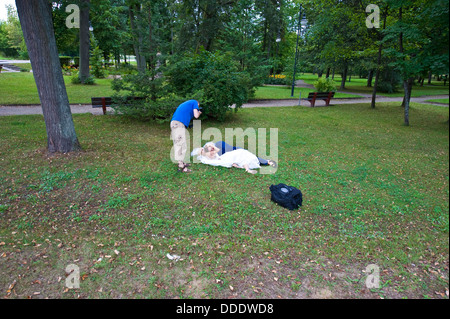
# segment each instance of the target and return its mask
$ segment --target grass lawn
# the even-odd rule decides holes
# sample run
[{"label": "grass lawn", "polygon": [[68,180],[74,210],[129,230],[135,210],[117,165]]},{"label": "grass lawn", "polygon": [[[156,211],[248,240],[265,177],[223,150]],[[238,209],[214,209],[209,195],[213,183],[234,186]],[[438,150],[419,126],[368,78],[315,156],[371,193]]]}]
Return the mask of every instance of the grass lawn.
[{"label": "grass lawn", "polygon": [[[291,87],[285,86],[264,86],[262,87],[258,87],[255,93],[255,99],[299,99],[300,93],[302,98],[306,98],[310,92],[314,92],[314,89],[304,88],[297,88],[299,87],[294,88],[294,97],[291,97]],[[336,98],[344,98],[361,97],[358,95],[338,92],[335,95]]]},{"label": "grass lawn", "polygon": [[426,102],[432,102],[446,104],[448,105],[449,103],[449,98],[445,99],[434,99],[426,100]]},{"label": "grass lawn", "polygon": [[[413,97],[427,96],[438,95],[442,95],[449,94],[449,85],[444,86],[444,81],[434,81],[434,79],[430,85],[426,84],[422,87],[419,85],[414,85],[411,95]],[[339,91],[342,93],[348,92],[366,94],[372,94],[373,88],[371,87],[367,87],[367,79],[361,79],[357,76],[353,76],[350,82],[346,82],[346,88]],[[317,79],[317,75],[307,74],[298,75],[298,79],[303,79],[306,83],[313,84]],[[388,94],[388,93],[378,93],[376,94],[382,96],[397,97],[403,97],[403,88],[400,88],[400,92]],[[336,73],[334,80],[339,88],[341,81],[342,77]]]},{"label": "grass lawn", "polygon": [[[0,105],[17,105],[40,104],[40,102],[34,78],[32,72],[25,73],[22,72],[18,73],[0,73]],[[91,97],[106,96],[110,96],[113,92],[110,84],[112,80],[106,79],[96,79],[96,84],[92,85],[75,85],[70,82],[70,76],[64,76],[65,83],[70,103],[73,104],[87,104],[91,103]]]},{"label": "grass lawn", "polygon": [[[0,73],[0,105],[17,105],[40,104],[37,90],[32,73]],[[70,104],[89,104],[91,97],[98,96],[110,96],[114,93],[111,87],[111,80],[105,79],[96,79],[96,85],[75,85],[70,83],[70,77],[64,76],[65,81]],[[295,88],[294,93],[294,97],[291,97],[291,86],[264,86],[257,88],[254,99],[298,99],[301,91],[302,98],[307,97],[308,93],[313,92],[315,89],[303,88]],[[370,94],[372,89],[365,86],[366,80],[355,78],[347,84],[346,89],[338,92],[335,96],[337,98],[345,98],[360,97],[355,94]],[[416,87],[413,89],[412,96],[449,94],[449,90],[448,86],[443,87],[442,83],[434,82],[432,86]],[[298,77],[311,85],[318,77],[310,74],[304,74]],[[402,96],[402,93],[394,94],[378,94],[381,96]],[[31,68],[30,64],[22,64],[21,67]],[[339,83],[340,79],[337,75],[334,79]]]},{"label": "grass lawn", "polygon": [[[223,123],[204,121],[201,128],[216,127],[223,133],[226,128],[278,128],[279,169],[272,175],[252,175],[240,170],[193,164],[193,174],[179,174],[168,156],[172,145],[167,124],[133,122],[116,116],[73,115],[83,153],[47,157],[45,126],[42,115],[0,117],[0,221],[0,282],[4,297],[17,298],[352,298],[448,298],[449,198],[449,152],[448,109],[412,103],[410,127],[403,126],[402,111],[397,105],[379,104],[373,111],[366,103],[318,108],[249,108],[232,115]],[[302,190],[304,202],[300,210],[290,211],[271,203],[269,185],[279,183],[297,186]],[[65,285],[66,267],[71,264],[79,266],[81,279],[80,288],[68,290]],[[380,270],[380,288],[366,289],[364,271],[369,264],[376,264]],[[179,261],[170,260],[166,254],[179,255]]]}]

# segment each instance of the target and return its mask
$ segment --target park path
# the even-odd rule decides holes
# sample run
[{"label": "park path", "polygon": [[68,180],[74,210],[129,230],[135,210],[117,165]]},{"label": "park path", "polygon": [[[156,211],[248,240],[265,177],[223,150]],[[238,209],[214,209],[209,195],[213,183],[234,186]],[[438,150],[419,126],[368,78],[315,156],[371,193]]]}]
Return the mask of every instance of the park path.
[{"label": "park path", "polygon": [[31,63],[30,62],[29,60],[0,60],[0,65],[3,65],[2,72],[1,70],[2,73],[15,72],[20,72],[20,67],[15,64]]},{"label": "park path", "polygon": [[[310,105],[309,101],[301,100],[300,103],[298,98],[291,98],[293,99],[271,100],[252,100],[242,106],[243,108],[262,107],[271,107],[302,106],[309,107]],[[43,114],[42,109],[40,105],[6,105],[4,106],[0,105],[0,116],[17,115],[24,115]],[[371,94],[366,94],[346,92],[350,94],[359,95],[361,98],[338,98],[332,99],[331,105],[366,103],[371,103]],[[104,114],[101,108],[94,108],[90,105],[76,104],[71,105],[71,110],[73,114],[86,113],[90,113],[96,115]],[[448,105],[437,103],[425,102],[426,100],[435,99],[449,98],[449,95],[441,95],[437,96],[412,97],[411,100],[413,102],[430,104],[443,107],[448,107]],[[3,71],[10,72],[18,72],[15,70],[9,69],[8,66],[11,65],[23,63],[29,63],[29,61],[19,60],[0,60],[0,64],[4,64],[4,68]],[[377,102],[402,102],[403,97],[389,97],[377,96]],[[313,85],[305,83],[303,80],[297,80],[295,84],[296,87],[302,87],[313,88]],[[316,107],[325,106],[325,101],[316,101]],[[113,111],[108,106],[107,111]]]},{"label": "park path", "polygon": [[[40,105],[12,106],[0,106],[0,116],[17,115],[22,115],[43,114],[42,109]],[[250,101],[242,106],[243,108],[262,107],[274,107],[299,106],[299,99],[287,99],[285,100],[256,100]],[[90,113],[96,115],[104,114],[101,108],[94,108],[90,105],[75,104],[77,105],[71,105],[71,110],[73,114],[86,113]],[[366,103],[370,103],[372,98],[363,96],[360,98],[337,98],[332,100],[331,105]],[[437,96],[412,97],[411,102],[430,104],[443,107],[448,107],[448,105],[437,103],[425,102],[426,100],[435,99],[449,98],[449,95],[441,95]],[[404,97],[387,97],[377,96],[377,102],[396,102],[401,103]],[[300,106],[309,107],[310,103],[307,101],[301,100]],[[325,101],[316,101],[316,107],[325,106]],[[113,111],[108,106],[107,111]]]}]

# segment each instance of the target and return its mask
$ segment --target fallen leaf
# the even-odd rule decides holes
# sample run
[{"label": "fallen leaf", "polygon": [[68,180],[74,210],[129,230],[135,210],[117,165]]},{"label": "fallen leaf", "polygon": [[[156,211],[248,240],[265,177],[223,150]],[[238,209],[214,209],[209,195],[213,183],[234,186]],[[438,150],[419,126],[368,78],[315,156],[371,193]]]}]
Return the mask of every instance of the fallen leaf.
[{"label": "fallen leaf", "polygon": [[12,292],[12,291],[14,288],[16,284],[16,280],[14,280],[13,283],[10,284],[7,291],[7,295],[5,296],[10,296]]}]

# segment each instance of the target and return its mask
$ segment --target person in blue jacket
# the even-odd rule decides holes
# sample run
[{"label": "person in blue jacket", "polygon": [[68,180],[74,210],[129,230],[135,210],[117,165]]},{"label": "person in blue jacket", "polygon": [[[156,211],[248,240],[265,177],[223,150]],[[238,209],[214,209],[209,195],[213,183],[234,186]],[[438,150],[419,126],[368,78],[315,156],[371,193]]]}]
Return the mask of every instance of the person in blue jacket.
[{"label": "person in blue jacket", "polygon": [[187,149],[186,140],[186,129],[189,125],[191,121],[194,117],[199,118],[201,114],[201,108],[198,101],[194,100],[189,100],[181,104],[180,104],[174,113],[170,123],[171,133],[171,139],[173,140],[174,150],[174,158],[178,165],[178,171],[185,173],[191,172],[192,171],[186,167],[190,166],[184,162],[185,157]]}]

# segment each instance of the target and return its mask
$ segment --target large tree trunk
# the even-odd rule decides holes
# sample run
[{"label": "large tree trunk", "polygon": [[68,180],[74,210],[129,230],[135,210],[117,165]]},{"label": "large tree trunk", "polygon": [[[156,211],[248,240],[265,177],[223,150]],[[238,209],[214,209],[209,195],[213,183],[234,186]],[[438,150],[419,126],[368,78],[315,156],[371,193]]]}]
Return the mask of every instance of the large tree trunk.
[{"label": "large tree trunk", "polygon": [[81,83],[85,83],[86,79],[88,79],[90,75],[89,68],[90,60],[89,62],[90,54],[90,29],[89,15],[90,7],[90,0],[82,0],[80,6],[80,24],[79,35],[80,39],[79,50],[80,61],[79,70],[79,76]]},{"label": "large tree trunk", "polygon": [[407,80],[403,80],[404,94],[404,101],[403,99],[404,107],[404,124],[409,127],[409,109],[411,94],[412,88],[414,81],[414,79],[415,78],[411,77]]},{"label": "large tree trunk", "polygon": [[381,63],[382,51],[383,45],[384,44],[380,43],[378,53],[377,63],[377,67],[375,77],[375,82],[373,87],[371,104],[371,108],[375,108],[376,103],[376,99],[378,84],[380,75]]},{"label": "large tree trunk", "polygon": [[129,8],[130,21],[130,25],[134,39],[133,46],[136,58],[138,72],[142,73],[146,71],[146,60],[144,55],[143,57],[143,37],[141,27],[136,19],[137,15],[141,16],[141,4],[137,3],[139,4],[135,4],[134,9],[132,5]]},{"label": "large tree trunk", "polygon": [[347,62],[345,62],[343,71],[342,75],[342,79],[340,89],[341,90],[345,89],[345,85],[347,78],[348,70],[348,66]]},{"label": "large tree trunk", "polygon": [[[383,44],[384,43],[380,42],[377,59],[377,65],[375,77],[375,81],[372,93],[371,108],[375,108],[376,102],[376,98],[378,85],[380,74],[381,65],[382,57]],[[386,28],[387,13],[387,9],[385,9],[384,13],[383,30]],[[380,38],[378,39],[381,41],[382,40],[382,36],[383,35],[379,34]],[[372,72],[371,70],[372,74],[373,76],[373,70]]]},{"label": "large tree trunk", "polygon": [[367,87],[372,87],[372,83],[374,71],[373,70],[369,70],[367,82]]},{"label": "large tree trunk", "polygon": [[38,91],[43,111],[44,118],[46,126],[48,150],[51,153],[58,152],[65,153],[80,150],[80,146],[75,131],[70,107],[57,50],[52,20],[50,1],[46,0],[16,0],[16,6],[23,32],[26,45],[28,49],[34,76]]}]

